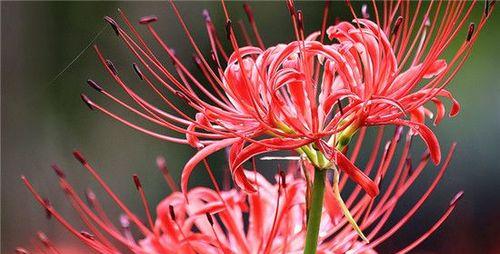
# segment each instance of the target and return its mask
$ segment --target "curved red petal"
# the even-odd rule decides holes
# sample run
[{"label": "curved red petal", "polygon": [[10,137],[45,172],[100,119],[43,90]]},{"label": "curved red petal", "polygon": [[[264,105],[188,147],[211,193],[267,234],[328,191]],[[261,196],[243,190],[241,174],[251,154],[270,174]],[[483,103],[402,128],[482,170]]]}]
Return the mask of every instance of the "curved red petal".
[{"label": "curved red petal", "polygon": [[414,122],[398,119],[397,119],[392,122],[397,125],[401,125],[410,127],[413,131],[419,134],[426,144],[430,152],[431,158],[436,165],[440,163],[441,159],[441,155],[440,146],[438,141],[434,133],[425,125],[420,123]]},{"label": "curved red petal", "polygon": [[379,190],[377,184],[373,181],[362,171],[353,164],[344,154],[340,152],[336,152],[335,155],[337,165],[339,169],[344,171],[350,178],[358,184],[372,197],[378,196]]},{"label": "curved red petal", "polygon": [[196,153],[186,164],[183,170],[181,177],[181,188],[183,193],[187,195],[187,187],[189,178],[196,165],[204,159],[211,154],[220,150],[240,140],[240,138],[230,138],[217,141],[207,146]]},{"label": "curved red petal", "polygon": [[[244,142],[235,143],[231,149],[230,154],[230,166],[232,175],[235,182],[239,187],[248,192],[255,192],[256,190],[254,186],[247,178],[244,173],[242,166],[244,162],[257,155],[262,153],[274,151],[279,150],[277,147],[284,145],[290,146],[290,145],[294,146],[299,147],[308,143],[308,140],[298,140],[279,138],[272,138],[270,139],[260,140],[259,143],[253,143],[242,149]],[[270,147],[265,144],[273,145]]]},{"label": "curved red petal", "polygon": [[433,99],[432,101],[434,102],[436,107],[436,111],[437,113],[434,121],[434,125],[438,125],[444,117],[445,113],[445,107],[443,103],[438,99]]}]

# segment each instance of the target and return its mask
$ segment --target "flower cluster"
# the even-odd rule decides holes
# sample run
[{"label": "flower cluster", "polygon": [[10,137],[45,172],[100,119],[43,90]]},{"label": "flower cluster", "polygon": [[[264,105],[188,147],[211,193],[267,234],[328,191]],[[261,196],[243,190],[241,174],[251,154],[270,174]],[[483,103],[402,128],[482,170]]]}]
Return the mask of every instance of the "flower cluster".
[{"label": "flower cluster", "polygon": [[[148,218],[142,220],[129,209],[110,188],[80,152],[74,152],[75,158],[90,172],[123,212],[118,226],[106,214],[93,191],[88,190],[86,194],[87,203],[80,198],[59,167],[53,166],[58,177],[61,188],[87,228],[80,231],[64,218],[48,201],[39,194],[27,179],[22,179],[50,216],[57,220],[86,245],[99,253],[117,253],[124,248],[134,253],[191,253],[210,254],[225,253],[303,253],[306,228],[307,210],[304,198],[307,188],[306,174],[313,178],[311,164],[296,162],[290,163],[288,170],[277,173],[274,184],[267,180],[254,169],[244,173],[256,187],[256,192],[248,193],[237,189],[217,190],[199,186],[188,191],[187,198],[180,192],[175,191],[160,202],[156,208],[156,219],[154,220],[149,210],[143,187],[136,175],[134,179],[145,208]],[[343,175],[339,181],[342,194],[348,194],[346,204],[360,224],[361,229],[366,230],[369,243],[361,240],[343,215],[331,186],[331,181],[327,180],[327,189],[320,230],[318,253],[355,253],[374,254],[377,246],[391,237],[413,217],[441,180],[453,153],[454,144],[432,182],[407,212],[392,225],[387,224],[400,200],[422,173],[428,164],[430,156],[428,150],[415,162],[410,156],[412,135],[407,135],[404,144],[399,144],[403,137],[399,127],[391,138],[383,146],[383,128],[378,132],[365,172],[387,182],[387,187],[383,189],[379,198],[375,201],[367,194],[362,194],[360,186],[349,192],[345,190],[347,176]],[[455,208],[460,192],[450,203],[442,216],[428,230],[398,253],[407,253],[433,233]],[[57,250],[57,246],[42,233],[38,233],[42,243],[41,249],[51,253]],[[159,160],[159,165],[172,189],[177,189],[165,169],[163,160]],[[140,232],[143,236],[134,240],[132,231]],[[17,253],[29,253],[26,249],[19,248]],[[357,154],[353,154],[350,159],[355,163]],[[356,142],[363,142],[362,138]]]},{"label": "flower cluster", "polygon": [[[285,1],[291,18],[294,41],[265,47],[250,5],[244,5],[254,39],[241,21],[238,27],[245,42],[239,42],[225,2],[221,1],[225,22],[226,41],[232,46],[227,51],[207,10],[203,12],[210,45],[210,58],[206,58],[187,26],[175,2],[170,0],[170,4],[195,53],[193,59],[203,77],[199,79],[180,61],[175,52],[155,29],[156,16],[142,17],[139,21],[163,50],[156,53],[123,12],[119,10],[122,25],[110,17],[104,17],[138,62],[131,65],[139,79],[165,104],[158,106],[144,98],[123,79],[115,65],[95,46],[99,60],[115,82],[134,103],[130,103],[109,92],[96,81],[89,79],[87,83],[107,98],[150,123],[179,134],[164,134],[129,121],[83,94],[82,99],[89,106],[139,131],[165,141],[189,145],[199,150],[185,165],[181,177],[180,192],[160,159],[159,165],[173,192],[157,206],[155,219],[150,210],[143,186],[135,174],[134,180],[147,216],[145,223],[126,206],[79,152],[74,153],[75,158],[89,171],[123,212],[119,227],[108,217],[92,191],[87,192],[88,205],[77,194],[59,167],[54,166],[61,187],[87,227],[85,231],[78,230],[69,222],[23,177],[24,183],[47,212],[90,248],[100,253],[119,253],[124,248],[134,253],[353,253],[375,254],[377,246],[392,236],[415,214],[435,188],[449,164],[455,145],[450,150],[433,182],[408,211],[392,225],[387,225],[400,199],[421,174],[430,160],[439,165],[442,159],[439,142],[425,121],[431,117],[436,125],[445,117],[445,98],[451,102],[450,117],[458,114],[460,105],[446,88],[471,53],[473,45],[494,8],[494,1],[486,0],[483,14],[478,23],[468,23],[477,1],[457,1],[387,1],[363,5],[359,16],[349,0],[345,5],[352,15],[352,21],[330,23],[330,2],[325,3],[321,28],[307,36],[304,31],[304,16],[292,0]],[[259,174],[254,163],[252,171],[244,168],[246,162],[259,154],[292,149],[298,154],[287,170],[278,172],[274,184]],[[227,148],[229,169],[235,184],[235,188],[221,190],[206,160],[207,156]],[[363,170],[356,165],[368,127],[380,126],[367,163]],[[203,160],[215,189],[201,187],[188,189],[188,178]],[[430,229],[397,253],[408,253],[438,228],[455,207],[461,191],[453,199],[443,214]],[[416,164],[410,156],[411,140],[418,135],[428,148]],[[56,246],[41,232],[42,252],[58,253]],[[382,146],[384,129],[389,124],[397,130],[388,142]],[[396,153],[404,128],[409,128],[398,159]],[[196,113],[191,115],[174,101],[175,96]],[[168,54],[173,66],[163,63],[159,54]],[[450,45],[463,34],[463,40],[456,49]],[[354,182],[353,191],[347,191],[348,178]],[[28,253],[25,249],[19,248],[17,253]]]},{"label": "flower cluster", "polygon": [[[363,126],[393,125],[410,127],[414,133],[420,135],[429,148],[432,160],[437,164],[441,159],[440,145],[433,132],[424,124],[426,117],[434,117],[434,123],[438,124],[446,114],[442,97],[452,101],[450,116],[457,115],[460,107],[446,87],[469,56],[473,45],[491,13],[495,2],[486,1],[484,14],[478,23],[467,23],[477,3],[464,1],[432,2],[386,1],[363,6],[361,15],[356,14],[350,2],[345,2],[353,17],[352,22],[341,22],[329,27],[330,2],[326,2],[321,30],[308,36],[304,35],[304,17],[291,0],[286,2],[290,13],[295,40],[289,43],[266,47],[262,41],[250,6],[244,6],[257,42],[255,47],[244,25],[239,26],[245,41],[238,41],[225,2],[221,2],[226,19],[226,37],[232,47],[230,54],[226,51],[208,12],[203,13],[211,48],[211,58],[206,58],[191,35],[175,2],[170,4],[195,52],[194,61],[204,75],[204,80],[195,77],[177,57],[174,50],[159,36],[154,25],[156,16],[147,16],[139,19],[164,52],[155,53],[121,10],[120,15],[125,27],[109,17],[105,18],[137,59],[138,63],[132,65],[141,80],[163,100],[168,110],[153,105],[133,90],[120,76],[115,66],[95,47],[100,60],[115,82],[129,95],[136,105],[131,105],[109,93],[93,80],[87,81],[91,86],[115,102],[148,121],[184,135],[184,137],[162,134],[131,122],[115,114],[84,95],[81,96],[91,108],[101,111],[137,130],[163,140],[190,145],[200,150],[184,167],[182,179],[182,191],[187,192],[188,180],[195,167],[209,155],[227,147],[231,149],[230,166],[235,183],[250,193],[256,189],[245,176],[242,165],[252,157],[262,153],[280,150],[295,150],[306,157],[318,168],[330,168],[334,165],[348,174],[372,196],[377,194],[377,184],[343,156],[343,151],[355,133]],[[180,98],[197,113],[192,117],[172,101],[170,95]],[[449,49],[451,44],[468,25],[467,33],[458,49]],[[166,53],[171,59],[175,71],[171,71],[158,57],[159,53]],[[427,101],[435,104],[435,114],[428,108]],[[374,21],[368,20],[370,9],[374,17]],[[452,54],[451,60],[444,59],[444,54]]]}]

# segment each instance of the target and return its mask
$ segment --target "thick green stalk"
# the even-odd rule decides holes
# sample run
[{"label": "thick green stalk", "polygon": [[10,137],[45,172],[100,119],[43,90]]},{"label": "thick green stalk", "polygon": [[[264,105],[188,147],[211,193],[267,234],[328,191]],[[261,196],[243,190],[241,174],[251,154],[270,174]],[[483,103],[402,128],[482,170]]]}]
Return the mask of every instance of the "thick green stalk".
[{"label": "thick green stalk", "polygon": [[317,248],[319,231],[322,214],[323,200],[324,202],[325,185],[326,169],[315,167],[314,180],[312,188],[312,194],[309,213],[307,227],[306,243],[305,244],[304,254],[315,254]]}]

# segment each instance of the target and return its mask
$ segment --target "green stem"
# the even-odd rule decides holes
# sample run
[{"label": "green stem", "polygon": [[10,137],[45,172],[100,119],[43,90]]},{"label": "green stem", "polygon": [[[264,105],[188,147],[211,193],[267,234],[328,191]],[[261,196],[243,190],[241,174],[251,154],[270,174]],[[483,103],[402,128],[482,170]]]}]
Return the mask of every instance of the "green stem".
[{"label": "green stem", "polygon": [[309,213],[307,225],[306,243],[305,244],[304,254],[315,254],[317,249],[320,224],[322,215],[322,211],[325,189],[325,185],[326,169],[315,167],[314,181],[312,189],[312,194]]}]

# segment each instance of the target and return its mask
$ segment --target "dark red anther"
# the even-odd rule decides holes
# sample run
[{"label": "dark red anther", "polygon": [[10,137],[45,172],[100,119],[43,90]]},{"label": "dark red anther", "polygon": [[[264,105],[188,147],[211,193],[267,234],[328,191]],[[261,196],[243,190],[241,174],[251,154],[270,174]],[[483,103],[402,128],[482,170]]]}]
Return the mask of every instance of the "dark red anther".
[{"label": "dark red anther", "polygon": [[230,19],[229,18],[226,22],[226,35],[228,40],[231,40],[232,28],[232,23]]},{"label": "dark red anther", "polygon": [[132,65],[135,72],[140,79],[143,80],[144,78],[143,74],[136,63],[133,63]]},{"label": "dark red anther", "polygon": [[211,214],[207,212],[205,215],[206,215],[207,219],[211,226],[212,225],[213,227],[214,222]]},{"label": "dark red anther", "polygon": [[137,174],[133,174],[133,178],[134,182],[135,185],[138,190],[142,189],[142,185]]},{"label": "dark red anther", "polygon": [[103,92],[101,91],[103,90],[101,86],[96,83],[96,82],[91,79],[88,79],[87,82],[88,85],[99,92]]},{"label": "dark red anther", "polygon": [[403,20],[403,18],[404,17],[400,16],[396,19],[392,32],[393,35],[397,33],[398,32]]},{"label": "dark red anther", "polygon": [[281,179],[281,182],[283,189],[286,189],[287,185],[286,180],[286,173],[284,171],[280,170],[279,174]]},{"label": "dark red anther", "polygon": [[463,197],[464,191],[461,191],[457,193],[450,202],[449,205],[450,206],[455,206],[458,201]]},{"label": "dark red anther", "polygon": [[115,32],[117,36],[121,36],[120,35],[117,23],[116,24],[115,20],[108,16],[106,16],[105,15],[104,20],[109,23]]},{"label": "dark red anther", "polygon": [[106,60],[106,64],[111,71],[114,75],[118,75],[117,72],[117,70],[111,60],[107,59]]},{"label": "dark red anther", "polygon": [[63,179],[67,177],[66,176],[62,170],[58,165],[54,164],[51,165],[51,166],[54,171],[58,177],[63,178]]},{"label": "dark red anther", "polygon": [[72,153],[76,160],[77,159],[81,164],[85,164],[83,165],[87,164],[87,162],[85,158],[83,156],[78,150],[74,150],[73,153]]},{"label": "dark red anther", "polygon": [[344,115],[342,103],[340,99],[337,100],[337,101],[340,113],[341,113],[341,116]]},{"label": "dark red anther", "polygon": [[412,161],[411,157],[408,157],[405,162],[408,169],[408,174],[411,175],[412,175],[413,171]]},{"label": "dark red anther", "polygon": [[51,202],[48,199],[44,198],[43,200],[45,208],[46,216],[47,219],[51,219],[52,217],[52,213],[50,209],[52,206]]},{"label": "dark red anther", "polygon": [[94,235],[86,231],[82,231],[84,230],[80,231],[80,234],[84,237],[90,240],[95,240],[95,239]]},{"label": "dark red anther", "polygon": [[88,107],[92,110],[94,110],[93,104],[92,103],[88,97],[84,94],[82,93],[80,96],[81,98]]},{"label": "dark red anther", "polygon": [[147,24],[152,23],[157,21],[158,19],[157,17],[153,15],[148,15],[150,16],[145,16],[140,18],[139,20],[139,24]]},{"label": "dark red anther", "polygon": [[487,17],[489,15],[490,9],[490,2],[489,0],[485,0],[484,3],[484,15]]},{"label": "dark red anther", "polygon": [[172,205],[169,205],[169,211],[171,219],[175,221],[176,219],[174,208]]},{"label": "dark red anther", "polygon": [[467,41],[470,41],[474,33],[475,29],[475,23],[470,23],[468,30],[467,39]]},{"label": "dark red anther", "polygon": [[254,21],[254,16],[250,6],[246,3],[244,3],[243,6],[245,12],[247,16],[250,23],[253,23]]}]

